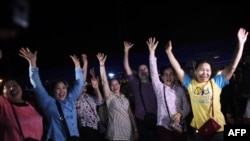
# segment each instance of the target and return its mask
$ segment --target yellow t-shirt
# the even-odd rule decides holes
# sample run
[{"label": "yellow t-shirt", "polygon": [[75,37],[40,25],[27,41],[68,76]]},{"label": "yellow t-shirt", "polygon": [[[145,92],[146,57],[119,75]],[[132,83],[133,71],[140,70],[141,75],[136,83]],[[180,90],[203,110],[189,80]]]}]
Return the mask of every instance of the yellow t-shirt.
[{"label": "yellow t-shirt", "polygon": [[[221,95],[222,88],[229,83],[228,80],[225,79],[224,75],[220,74],[221,75],[217,75],[210,80],[211,81],[200,83],[195,80],[196,79],[191,79],[189,75],[185,75],[184,82],[184,86],[188,91],[190,98],[192,109],[193,114],[193,118],[191,122],[191,126],[197,129],[199,129],[208,119],[213,117],[213,119],[221,125],[221,128],[217,131],[224,131],[225,119],[223,114],[221,111],[220,95]],[[214,116],[212,116],[212,95],[213,97],[213,106]]]}]

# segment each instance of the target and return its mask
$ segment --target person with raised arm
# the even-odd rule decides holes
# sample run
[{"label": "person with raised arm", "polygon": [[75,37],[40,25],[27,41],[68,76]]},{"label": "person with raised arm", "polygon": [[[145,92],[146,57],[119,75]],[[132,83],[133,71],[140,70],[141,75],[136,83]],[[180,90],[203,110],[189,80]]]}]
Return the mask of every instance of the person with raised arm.
[{"label": "person with raised arm", "polygon": [[[133,43],[126,41],[123,42],[124,48],[124,57],[123,61],[124,67],[128,80],[129,83],[132,89],[134,100],[134,107],[135,117],[138,128],[139,137],[139,141],[156,141],[158,140],[156,124],[157,122],[157,102],[156,95],[153,88],[149,70],[148,67],[144,61],[144,63],[139,65],[136,73],[134,73],[130,65],[129,60],[129,53],[131,49],[134,45]],[[150,114],[154,116],[153,120],[147,120],[145,117]]]},{"label": "person with raised arm", "polygon": [[[97,111],[97,106],[103,104],[103,101],[101,93],[98,86],[98,80],[97,82],[96,78],[91,78],[91,83],[94,90],[95,95],[88,93],[88,87],[87,85],[83,87],[82,93],[77,100],[76,103],[77,112],[80,129],[79,130],[81,139],[85,141],[101,141],[103,140],[101,135],[99,134],[98,129],[98,121],[100,121],[100,119],[99,115]],[[84,74],[83,73],[84,76],[83,79],[85,83],[87,78],[88,62],[87,56],[86,54],[82,54],[82,57],[83,67],[82,67]]]},{"label": "person with raised arm", "polygon": [[[149,51],[149,57],[150,71],[153,87],[155,91],[157,99],[157,103],[158,107],[157,116],[158,120],[157,121],[157,127],[159,139],[162,141],[186,141],[187,139],[186,133],[187,129],[186,126],[185,119],[188,115],[190,111],[190,105],[188,101],[187,96],[185,92],[183,87],[179,85],[177,81],[177,77],[175,72],[171,66],[163,66],[160,73],[160,78],[159,76],[157,64],[157,59],[155,55],[155,51],[159,42],[158,40],[157,42],[155,37],[151,37],[146,41]],[[171,121],[172,120],[177,124],[182,125],[184,130],[181,134],[175,131],[169,126]]]},{"label": "person with raised arm", "polygon": [[245,28],[239,28],[237,36],[238,36],[238,43],[232,59],[231,63],[222,70],[221,73],[212,76],[212,64],[207,60],[200,60],[196,62],[195,67],[195,78],[190,77],[181,67],[179,63],[172,52],[172,44],[170,40],[166,46],[165,51],[173,68],[174,68],[181,83],[188,91],[192,107],[193,117],[190,125],[194,128],[194,137],[195,141],[202,141],[204,140],[198,131],[208,120],[208,119],[212,118],[221,126],[214,135],[209,138],[209,141],[223,141],[224,137],[223,133],[224,131],[225,119],[221,109],[220,97],[221,93],[223,87],[228,84],[230,79],[234,73],[240,60],[241,59],[245,43],[247,39],[248,33]]},{"label": "person with raised arm", "polygon": [[42,140],[43,132],[43,118],[42,116],[32,104],[28,101],[24,99],[24,96],[25,92],[22,87],[20,83],[16,80],[12,78],[5,80],[1,85],[0,108],[0,140],[3,141],[23,141],[26,139],[32,139],[38,141]]},{"label": "person with raised arm", "polygon": [[[37,55],[38,51],[31,52],[29,48],[21,48],[19,51],[19,55],[28,61],[29,65],[29,73],[30,81],[32,85],[38,102],[48,122],[48,128],[46,137],[45,141],[64,141],[68,140],[73,141],[79,141],[79,134],[77,120],[77,112],[76,108],[75,103],[77,99],[80,95],[84,86],[83,75],[82,70],[80,66],[80,62],[76,55],[70,55],[70,59],[71,58],[75,66],[75,82],[73,88],[69,89],[68,83],[64,80],[59,79],[52,82],[51,87],[51,93],[49,94],[41,81],[39,74],[39,70],[37,66]],[[57,106],[58,101],[64,115],[64,118],[60,116],[59,109]],[[62,122],[64,120],[66,121],[66,128],[64,125]],[[66,129],[68,127],[68,133]]]},{"label": "person with raised arm", "polygon": [[109,81],[108,80],[105,67],[105,62],[108,56],[103,53],[99,53],[96,55],[99,61],[100,69],[100,73],[102,85],[103,86],[104,98],[105,98],[108,110],[108,124],[107,128],[106,139],[114,141],[121,140],[127,141],[136,140],[138,139],[137,126],[134,117],[134,115],[131,109],[129,101],[125,96],[125,95],[121,93],[120,88],[120,83],[118,79],[114,78]]}]

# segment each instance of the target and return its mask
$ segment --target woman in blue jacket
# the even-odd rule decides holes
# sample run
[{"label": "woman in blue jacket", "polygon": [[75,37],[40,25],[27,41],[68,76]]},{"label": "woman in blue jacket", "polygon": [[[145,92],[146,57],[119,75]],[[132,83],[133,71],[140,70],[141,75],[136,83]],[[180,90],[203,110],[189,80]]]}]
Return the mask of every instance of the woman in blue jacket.
[{"label": "woman in blue jacket", "polygon": [[74,137],[79,137],[79,133],[77,123],[77,112],[75,107],[75,103],[77,99],[80,95],[82,91],[84,85],[82,68],[81,70],[79,59],[74,55],[69,55],[74,63],[75,67],[75,82],[73,87],[72,87],[69,92],[66,82],[62,80],[58,81],[53,85],[52,90],[52,96],[49,95],[42,83],[39,74],[39,70],[36,63],[37,59],[37,51],[31,52],[29,48],[21,48],[19,55],[24,58],[29,62],[29,73],[30,81],[34,89],[35,94],[40,107],[41,107],[48,122],[48,127],[47,131],[46,140],[61,141],[66,141],[68,138],[63,125],[60,119],[60,115],[56,105],[56,100],[60,103],[69,131],[69,136]]}]

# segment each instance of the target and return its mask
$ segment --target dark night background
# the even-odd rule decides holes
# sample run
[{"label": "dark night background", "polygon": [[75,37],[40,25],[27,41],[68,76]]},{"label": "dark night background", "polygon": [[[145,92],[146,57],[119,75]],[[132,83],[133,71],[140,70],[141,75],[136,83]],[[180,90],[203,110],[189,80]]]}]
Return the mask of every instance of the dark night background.
[{"label": "dark night background", "polygon": [[[130,62],[132,67],[136,69],[138,64],[148,62],[148,51],[145,40],[154,35],[160,42],[157,49],[157,54],[159,66],[169,64],[164,51],[164,45],[168,40],[172,40],[173,44],[173,49],[178,59],[184,66],[196,59],[202,57],[211,58],[218,55],[220,56],[215,62],[218,67],[222,67],[229,62],[236,45],[237,37],[237,32],[239,27],[243,27],[250,31],[250,11],[249,6],[246,1],[229,2],[229,1],[177,2],[151,1],[127,1],[123,0],[111,1],[54,1],[29,1],[29,10],[28,15],[29,26],[21,31],[15,38],[4,40],[0,40],[1,49],[3,50],[3,57],[0,66],[2,78],[9,76],[28,79],[28,62],[17,55],[20,47],[25,46],[38,51],[38,64],[43,79],[50,79],[59,76],[74,78],[73,73],[73,64],[69,56],[71,54],[75,54],[79,56],[82,52],[88,55],[89,63],[89,68],[95,67],[98,75],[98,61],[95,55],[99,52],[103,52],[108,55],[107,66],[107,71],[119,72],[123,72],[123,41],[127,40],[135,44],[131,51]],[[244,52],[245,53],[249,52],[249,41],[247,41]]]}]

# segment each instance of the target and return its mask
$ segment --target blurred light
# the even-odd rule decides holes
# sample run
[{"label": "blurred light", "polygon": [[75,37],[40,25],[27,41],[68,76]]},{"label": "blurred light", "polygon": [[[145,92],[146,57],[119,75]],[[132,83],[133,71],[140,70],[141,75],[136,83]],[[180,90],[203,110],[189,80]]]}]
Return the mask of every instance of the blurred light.
[{"label": "blurred light", "polygon": [[2,0],[4,1],[0,1],[0,39],[2,40],[6,40],[14,38],[17,36],[17,33],[21,32],[27,29],[29,26],[30,7],[29,0]]},{"label": "blurred light", "polygon": [[222,72],[222,70],[219,70],[217,73],[217,75],[221,74]]},{"label": "blurred light", "polygon": [[0,77],[0,87],[2,85],[3,81],[2,77],[1,79]]},{"label": "blurred light", "polygon": [[220,57],[219,55],[215,56],[212,58],[216,59]]},{"label": "blurred light", "polygon": [[115,74],[113,73],[108,73],[108,75],[110,79],[114,78]]}]

